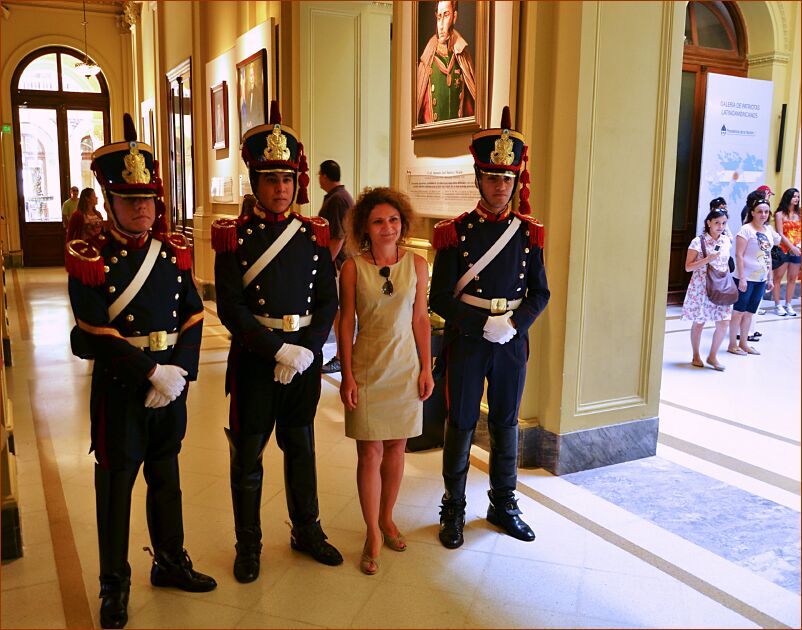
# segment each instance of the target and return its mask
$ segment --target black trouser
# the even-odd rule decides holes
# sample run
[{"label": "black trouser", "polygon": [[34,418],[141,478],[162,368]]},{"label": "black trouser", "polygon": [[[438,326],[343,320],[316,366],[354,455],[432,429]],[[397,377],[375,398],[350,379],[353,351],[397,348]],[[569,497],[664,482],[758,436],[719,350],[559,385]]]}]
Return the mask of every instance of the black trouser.
[{"label": "black trouser", "polygon": [[443,453],[444,502],[464,502],[472,436],[477,425],[485,377],[487,379],[488,429],[490,436],[490,462],[489,467],[490,485],[494,496],[509,496],[514,491],[517,481],[517,445],[518,439],[517,416],[525,379],[528,338],[516,336],[507,344],[495,344],[483,339],[477,339],[460,336],[451,341],[446,351],[447,380],[449,413]]},{"label": "black trouser", "polygon": [[[236,537],[239,543],[255,545],[261,541],[260,509],[263,480],[262,456],[271,432],[249,435],[237,435],[226,429],[230,447],[230,463],[231,485]],[[289,516],[294,527],[316,523],[319,514],[317,492],[313,424],[302,427],[276,427],[276,440],[284,455],[285,490]]]},{"label": "black trouser", "polygon": [[[132,489],[138,473],[139,465],[121,470],[107,470],[96,464],[95,469],[95,485],[101,585],[111,589],[127,588],[130,577],[130,566],[127,559],[128,553]],[[149,531],[154,553],[173,556],[183,548],[183,526],[180,482],[177,456],[170,459],[144,462],[144,473],[147,484],[146,513]]]}]

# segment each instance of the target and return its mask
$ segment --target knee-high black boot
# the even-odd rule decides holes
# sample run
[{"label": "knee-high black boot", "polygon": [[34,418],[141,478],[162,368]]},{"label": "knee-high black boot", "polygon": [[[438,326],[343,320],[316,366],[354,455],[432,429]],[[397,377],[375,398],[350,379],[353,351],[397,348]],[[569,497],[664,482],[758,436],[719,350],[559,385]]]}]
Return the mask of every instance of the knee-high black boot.
[{"label": "knee-high black boot", "polygon": [[474,429],[463,431],[448,423],[445,431],[443,453],[443,464],[442,471],[445,489],[440,512],[440,530],[438,535],[441,542],[444,546],[451,549],[460,547],[464,541],[463,532],[465,520],[465,511],[466,503],[465,492],[468,471],[470,466],[470,450]]},{"label": "knee-high black boot", "polygon": [[138,471],[138,467],[129,470],[113,471],[104,469],[95,464],[96,511],[99,547],[100,573],[100,619],[102,628],[123,628],[128,621],[127,607],[129,597],[131,568],[127,560],[129,537],[131,494]]},{"label": "knee-high black boot", "polygon": [[285,491],[287,499],[288,511],[292,523],[291,542],[292,548],[307,553],[320,563],[333,566],[341,564],[344,560],[338,550],[326,541],[327,537],[323,531],[318,518],[319,513],[317,491],[313,425],[301,427],[276,427],[276,441],[284,454]]},{"label": "knee-high black boot", "polygon": [[233,571],[236,579],[242,583],[252,582],[258,577],[260,569],[261,538],[260,515],[261,496],[263,479],[262,454],[269,438],[269,433],[250,435],[235,435],[228,429],[224,429],[230,445],[230,475],[236,539],[236,554]]},{"label": "knee-high black boot", "polygon": [[490,501],[487,513],[488,521],[504,530],[507,534],[517,539],[528,542],[535,540],[535,535],[531,528],[520,518],[521,511],[518,506],[514,493],[517,482],[518,426],[499,426],[488,423],[490,439],[490,459],[489,466],[490,488],[488,494]]},{"label": "knee-high black boot", "polygon": [[216,583],[213,578],[193,570],[191,561],[183,546],[184,541],[180,480],[177,456],[170,459],[157,461],[146,461],[144,465],[144,473],[147,484],[146,513],[150,536],[154,551],[154,557],[151,573],[151,583],[155,586],[173,586],[189,592],[205,592],[216,588]]}]

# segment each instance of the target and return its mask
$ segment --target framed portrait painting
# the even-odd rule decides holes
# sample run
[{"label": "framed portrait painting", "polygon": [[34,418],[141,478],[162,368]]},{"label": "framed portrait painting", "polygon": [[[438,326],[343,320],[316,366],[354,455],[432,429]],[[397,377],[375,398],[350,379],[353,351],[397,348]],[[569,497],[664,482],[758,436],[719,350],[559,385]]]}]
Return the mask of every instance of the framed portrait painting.
[{"label": "framed portrait painting", "polygon": [[211,119],[212,129],[212,149],[224,149],[228,148],[229,127],[228,120],[228,90],[226,80],[210,88]]},{"label": "framed portrait painting", "polygon": [[266,123],[266,114],[269,110],[269,100],[267,76],[267,55],[265,48],[236,64],[237,72],[237,97],[240,132],[240,140],[250,128]]},{"label": "framed portrait painting", "polygon": [[412,79],[412,138],[456,132],[471,132],[480,129],[485,120],[487,97],[487,86],[489,19],[489,2],[444,2],[422,1],[413,3],[413,63],[414,73]]}]

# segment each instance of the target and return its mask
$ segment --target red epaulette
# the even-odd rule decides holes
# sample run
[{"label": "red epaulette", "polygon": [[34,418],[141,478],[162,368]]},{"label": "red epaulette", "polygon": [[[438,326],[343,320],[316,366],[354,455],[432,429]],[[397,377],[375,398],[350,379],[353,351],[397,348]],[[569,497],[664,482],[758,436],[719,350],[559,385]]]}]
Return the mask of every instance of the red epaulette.
[{"label": "red epaulette", "polygon": [[301,215],[298,212],[293,214],[306,225],[310,226],[312,230],[312,239],[320,246],[325,247],[329,247],[330,237],[329,223],[325,218],[317,216],[313,217],[308,217]]},{"label": "red epaulette", "polygon": [[176,259],[176,263],[179,269],[184,270],[190,269],[192,265],[192,250],[184,234],[173,232],[168,232],[163,237],[163,241],[172,251]]},{"label": "red epaulette", "polygon": [[213,222],[211,228],[211,235],[212,247],[216,253],[233,252],[237,250],[237,228],[240,223],[240,219],[218,219]]},{"label": "red epaulette", "polygon": [[529,215],[525,215],[518,212],[512,213],[521,220],[528,236],[530,245],[536,245],[542,249],[544,248],[545,234],[545,229],[543,224],[538,220]]},{"label": "red epaulette", "polygon": [[65,266],[68,274],[88,286],[101,286],[105,281],[104,259],[100,256],[100,248],[86,241],[77,239],[67,242],[65,254]]},{"label": "red epaulette", "polygon": [[458,241],[456,229],[456,225],[469,213],[465,212],[460,216],[438,222],[434,227],[433,238],[433,247],[438,250],[450,247],[456,246]]}]

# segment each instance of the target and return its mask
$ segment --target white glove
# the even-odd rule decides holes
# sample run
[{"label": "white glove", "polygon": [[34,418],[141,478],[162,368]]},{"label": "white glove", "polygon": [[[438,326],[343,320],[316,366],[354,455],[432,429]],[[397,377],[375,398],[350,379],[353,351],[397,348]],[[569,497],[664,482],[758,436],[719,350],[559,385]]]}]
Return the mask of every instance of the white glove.
[{"label": "white glove", "polygon": [[175,400],[181,393],[186,384],[184,377],[188,374],[185,370],[177,366],[168,364],[164,365],[157,364],[155,369],[151,376],[148,377],[154,387],[171,401]]},{"label": "white glove", "polygon": [[280,363],[293,368],[299,373],[302,373],[313,363],[314,355],[311,350],[301,346],[292,344],[284,343],[275,355],[275,359]]},{"label": "white glove", "polygon": [[511,340],[518,331],[508,322],[513,313],[511,310],[501,315],[488,317],[483,328],[483,337],[489,341],[495,343],[504,344]]},{"label": "white glove", "polygon": [[294,376],[298,373],[294,368],[281,363],[277,363],[274,370],[274,380],[284,385],[289,384]]},{"label": "white glove", "polygon": [[152,386],[147,394],[144,405],[147,408],[160,408],[168,405],[171,401],[168,397],[160,393],[156,388]]}]

